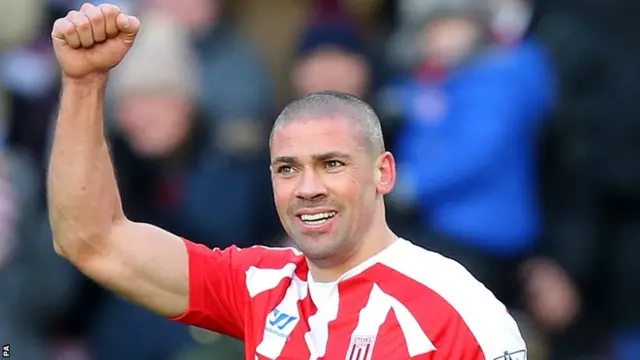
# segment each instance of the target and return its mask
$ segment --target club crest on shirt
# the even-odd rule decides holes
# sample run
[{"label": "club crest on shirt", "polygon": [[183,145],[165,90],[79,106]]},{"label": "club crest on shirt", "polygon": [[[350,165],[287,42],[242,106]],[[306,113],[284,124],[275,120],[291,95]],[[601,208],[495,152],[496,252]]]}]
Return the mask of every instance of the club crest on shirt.
[{"label": "club crest on shirt", "polygon": [[364,336],[354,335],[351,339],[348,350],[345,360],[371,360],[373,352],[373,348],[375,343],[376,337],[375,335],[370,335]]},{"label": "club crest on shirt", "polygon": [[505,351],[503,355],[494,359],[495,360],[527,360],[527,354],[526,350],[518,350],[520,351],[509,352]]}]

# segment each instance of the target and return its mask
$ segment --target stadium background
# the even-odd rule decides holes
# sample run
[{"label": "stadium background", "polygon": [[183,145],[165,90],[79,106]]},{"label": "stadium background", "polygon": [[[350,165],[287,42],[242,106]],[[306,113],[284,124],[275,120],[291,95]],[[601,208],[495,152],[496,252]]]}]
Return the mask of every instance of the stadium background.
[{"label": "stadium background", "polygon": [[[634,1],[528,0],[113,0],[119,7],[142,17],[143,30],[136,47],[110,80],[108,120],[117,174],[127,214],[134,220],[151,222],[209,246],[287,243],[272,208],[266,139],[275,115],[289,99],[310,92],[327,89],[349,91],[370,101],[381,116],[388,148],[398,154],[399,186],[389,198],[389,221],[402,236],[458,259],[511,307],[529,341],[530,359],[640,359],[640,140],[640,65],[640,7]],[[10,344],[13,359],[89,360],[242,359],[242,344],[216,334],[170,323],[110,295],[54,255],[48,226],[44,182],[49,141],[59,93],[59,75],[48,37],[53,20],[81,4],[73,0],[0,1],[0,342]]]}]

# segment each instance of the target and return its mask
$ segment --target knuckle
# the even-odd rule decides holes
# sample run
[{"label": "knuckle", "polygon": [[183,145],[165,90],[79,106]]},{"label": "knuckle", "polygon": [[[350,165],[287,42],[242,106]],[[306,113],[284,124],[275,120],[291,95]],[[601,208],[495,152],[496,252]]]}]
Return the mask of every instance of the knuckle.
[{"label": "knuckle", "polygon": [[64,29],[66,22],[67,21],[63,18],[57,18],[53,24],[53,28],[59,29],[60,30]]},{"label": "knuckle", "polygon": [[91,22],[98,23],[102,21],[103,21],[103,16],[101,12],[97,9],[94,8],[86,12],[86,16],[88,17]]},{"label": "knuckle", "polygon": [[105,17],[109,18],[113,17],[114,18],[120,13],[120,9],[116,6],[111,4],[101,4],[99,7],[100,11],[101,10]]},{"label": "knuckle", "polygon": [[68,37],[75,35],[75,29],[74,31],[73,27],[67,27],[63,30],[63,34]]},{"label": "knuckle", "polygon": [[67,21],[66,20],[62,20],[57,24],[56,25],[61,32],[63,34],[66,36],[70,36],[74,34],[75,33],[75,29],[73,25]]},{"label": "knuckle", "polygon": [[91,28],[91,24],[89,20],[86,16],[84,16],[76,19],[76,21],[74,22],[76,26],[79,30],[87,30]]},{"label": "knuckle", "polygon": [[85,10],[90,9],[95,7],[92,3],[86,2],[84,2],[81,7],[80,9],[84,11]]}]

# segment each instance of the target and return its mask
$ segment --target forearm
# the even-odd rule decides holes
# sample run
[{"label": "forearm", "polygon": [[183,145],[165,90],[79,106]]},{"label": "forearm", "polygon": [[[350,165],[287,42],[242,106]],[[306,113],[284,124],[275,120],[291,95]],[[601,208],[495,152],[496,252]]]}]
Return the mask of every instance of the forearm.
[{"label": "forearm", "polygon": [[79,261],[84,256],[104,251],[102,241],[106,238],[115,222],[124,219],[120,199],[104,133],[104,117],[106,77],[94,81],[81,83],[64,81],[49,167],[48,178],[48,190],[49,212],[56,251],[72,261]]}]

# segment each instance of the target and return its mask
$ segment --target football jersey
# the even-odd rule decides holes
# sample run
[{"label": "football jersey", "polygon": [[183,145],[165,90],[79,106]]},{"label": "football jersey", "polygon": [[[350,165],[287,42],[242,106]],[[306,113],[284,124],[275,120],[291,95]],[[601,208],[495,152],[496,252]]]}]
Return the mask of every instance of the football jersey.
[{"label": "football jersey", "polygon": [[171,320],[221,333],[244,341],[247,360],[319,360],[427,360],[526,359],[526,347],[517,325],[501,302],[457,262],[419,247],[404,239],[399,239],[384,250],[349,271],[333,283],[320,283],[313,280],[305,256],[294,248],[270,248],[264,247],[212,249],[185,240],[189,256],[189,308],[184,314]]}]

